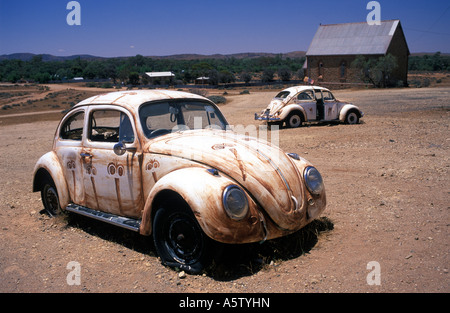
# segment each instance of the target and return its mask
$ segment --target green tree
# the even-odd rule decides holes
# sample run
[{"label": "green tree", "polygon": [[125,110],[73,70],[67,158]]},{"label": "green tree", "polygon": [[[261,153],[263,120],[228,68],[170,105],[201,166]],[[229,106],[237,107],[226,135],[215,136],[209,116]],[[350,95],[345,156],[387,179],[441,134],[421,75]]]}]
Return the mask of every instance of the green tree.
[{"label": "green tree", "polygon": [[131,85],[138,85],[139,83],[140,78],[139,73],[135,72],[131,72],[129,75],[129,81]]},{"label": "green tree", "polygon": [[290,81],[291,79],[292,73],[290,69],[286,66],[284,66],[278,70],[278,75],[281,79],[283,81]]},{"label": "green tree", "polygon": [[252,75],[247,72],[243,72],[241,75],[241,79],[246,83],[249,83],[251,81],[252,77]]},{"label": "green tree", "polygon": [[220,78],[219,77],[219,72],[217,70],[213,69],[209,71],[207,77],[209,77],[209,84],[212,85],[218,85],[219,83]]},{"label": "green tree", "polygon": [[129,77],[130,73],[130,71],[126,65],[121,65],[118,69],[118,77],[121,82],[126,82]]},{"label": "green tree", "polygon": [[269,82],[273,81],[273,77],[275,72],[274,70],[270,68],[266,68],[263,72],[263,73],[261,77],[262,82]]},{"label": "green tree", "polygon": [[226,70],[222,70],[219,74],[219,81],[222,83],[230,83],[235,82],[235,78],[233,74],[230,71]]},{"label": "green tree", "polygon": [[396,83],[392,81],[391,76],[392,72],[398,67],[397,59],[392,54],[388,54],[385,56],[379,57],[378,59],[370,58],[366,58],[363,56],[357,56],[355,60],[351,64],[351,68],[359,69],[358,76],[362,81],[373,84],[376,87],[387,87]]}]

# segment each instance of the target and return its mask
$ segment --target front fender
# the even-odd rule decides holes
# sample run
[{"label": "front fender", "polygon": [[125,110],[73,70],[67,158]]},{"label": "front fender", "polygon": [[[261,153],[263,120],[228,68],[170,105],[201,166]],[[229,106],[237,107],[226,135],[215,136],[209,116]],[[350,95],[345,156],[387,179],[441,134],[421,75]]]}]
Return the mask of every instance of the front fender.
[{"label": "front fender", "polygon": [[233,184],[238,185],[236,182],[219,172],[215,175],[211,174],[206,168],[198,167],[177,170],[166,175],[159,180],[152,189],[147,198],[142,218],[140,233],[144,235],[150,235],[152,231],[152,218],[155,212],[158,208],[155,200],[162,192],[167,191],[175,192],[185,200],[191,209],[200,226],[207,236],[217,241],[225,243],[243,243],[259,241],[265,239],[265,232],[263,223],[261,221],[263,218],[251,197],[247,193],[247,197],[249,204],[249,212],[245,218],[239,221],[231,219],[226,213],[223,207],[222,200],[223,192],[226,187]]},{"label": "front fender", "polygon": [[347,104],[342,107],[339,115],[339,119],[341,122],[345,122],[345,120],[347,113],[351,110],[355,110],[358,112],[359,116],[360,119],[363,115],[362,113],[357,106],[351,104]]},{"label": "front fender", "polygon": [[46,172],[50,175],[57,189],[60,205],[64,210],[70,201],[70,198],[68,189],[61,165],[55,153],[53,152],[48,152],[41,157],[37,162],[34,169],[33,176],[33,192],[40,191],[42,186],[41,184],[46,177]]}]

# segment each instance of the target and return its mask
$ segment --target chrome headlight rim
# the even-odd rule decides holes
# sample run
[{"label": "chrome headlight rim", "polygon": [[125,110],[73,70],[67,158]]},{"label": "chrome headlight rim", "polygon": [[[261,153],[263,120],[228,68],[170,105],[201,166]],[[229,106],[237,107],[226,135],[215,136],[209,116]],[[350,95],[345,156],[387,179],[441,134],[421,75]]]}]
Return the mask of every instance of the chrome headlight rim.
[{"label": "chrome headlight rim", "polygon": [[309,190],[311,194],[316,195],[320,195],[322,192],[324,188],[323,180],[321,174],[315,167],[311,166],[306,167],[306,168],[304,172],[304,178],[307,189]]},{"label": "chrome headlight rim", "polygon": [[237,221],[244,219],[246,217],[249,210],[249,205],[247,197],[245,193],[239,186],[235,185],[228,185],[224,190],[223,194],[222,199],[223,206],[225,211],[230,218]]}]

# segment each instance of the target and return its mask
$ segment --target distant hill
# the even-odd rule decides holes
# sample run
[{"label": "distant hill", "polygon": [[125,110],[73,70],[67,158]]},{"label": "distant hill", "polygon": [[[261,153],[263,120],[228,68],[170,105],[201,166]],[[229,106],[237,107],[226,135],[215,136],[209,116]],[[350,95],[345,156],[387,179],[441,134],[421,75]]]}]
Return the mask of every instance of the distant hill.
[{"label": "distant hill", "polygon": [[[48,54],[40,54],[41,55],[44,62],[51,61],[60,61],[76,59],[77,58],[89,60],[100,59],[104,59],[106,58],[96,56],[88,55],[83,55],[61,56],[56,56]],[[29,61],[35,56],[39,55],[39,54],[27,53],[16,53],[12,54],[8,54],[0,55],[0,60],[11,60],[16,59],[24,61]]]},{"label": "distant hill", "polygon": [[[415,53],[411,53],[411,56],[421,56],[419,57],[426,55],[431,56],[435,54],[437,52],[417,52]],[[450,53],[440,53],[441,56],[450,56]]]},{"label": "distant hill", "polygon": [[[153,59],[189,60],[208,59],[221,59],[234,58],[238,59],[249,58],[270,57],[274,57],[278,55],[281,55],[286,58],[298,58],[305,57],[307,51],[292,51],[294,52],[282,53],[275,53],[253,52],[229,54],[214,54],[210,55],[196,54],[179,54],[164,56],[146,56]],[[108,59],[108,57],[102,57],[85,54],[68,56],[56,56],[48,54],[41,54],[44,62],[51,61],[59,61],[72,60],[78,58],[85,60],[95,60]],[[16,53],[12,54],[8,54],[0,55],[0,60],[9,60],[18,59],[24,61],[29,61],[38,54],[28,53]],[[416,52],[411,54],[411,56],[416,56],[433,55],[437,52]],[[441,56],[450,56],[450,53],[441,53]],[[109,57],[114,58],[124,59],[129,57]]]},{"label": "distant hill", "polygon": [[305,56],[306,52],[304,51],[294,51],[296,52],[282,53],[278,53],[250,52],[246,53],[224,54],[215,54],[211,55],[195,54],[180,54],[165,56],[150,56],[151,58],[158,59],[164,59],[185,60],[210,59],[219,59],[234,58],[238,59],[249,58],[270,57],[274,57],[281,54],[283,57],[296,58],[300,58]]},{"label": "distant hill", "polygon": [[[282,54],[280,53],[238,53],[234,54],[226,54],[228,55],[220,54],[207,55],[197,54],[180,54],[165,56],[147,56],[154,59],[156,59],[190,60],[205,59],[219,59],[234,58],[239,59],[248,58],[273,57]],[[42,59],[44,62],[51,61],[59,61],[72,60],[78,58],[86,60],[94,60],[107,59],[106,57],[102,57],[90,55],[55,56],[48,54],[42,54]],[[16,59],[24,61],[29,61],[38,54],[26,53],[16,53],[12,54],[8,54],[0,55],[0,60],[11,60]],[[295,52],[282,53],[283,57],[296,58],[300,58],[305,56],[306,52],[304,51],[293,51]],[[125,57],[116,57],[119,58],[127,58]]]}]

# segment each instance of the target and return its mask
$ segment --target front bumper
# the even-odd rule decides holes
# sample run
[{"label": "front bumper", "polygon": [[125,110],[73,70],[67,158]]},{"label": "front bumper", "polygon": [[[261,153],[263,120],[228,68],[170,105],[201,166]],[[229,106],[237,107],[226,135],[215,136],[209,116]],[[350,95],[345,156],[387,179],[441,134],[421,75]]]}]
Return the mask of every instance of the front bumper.
[{"label": "front bumper", "polygon": [[275,117],[271,116],[268,114],[261,114],[255,113],[255,120],[270,121],[279,121],[282,120],[278,117]]}]

